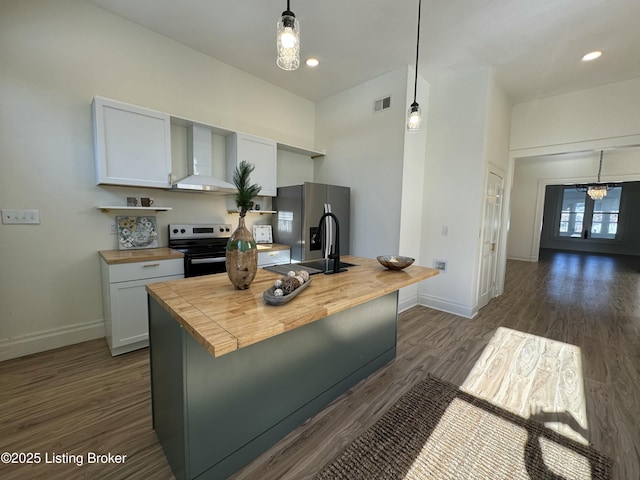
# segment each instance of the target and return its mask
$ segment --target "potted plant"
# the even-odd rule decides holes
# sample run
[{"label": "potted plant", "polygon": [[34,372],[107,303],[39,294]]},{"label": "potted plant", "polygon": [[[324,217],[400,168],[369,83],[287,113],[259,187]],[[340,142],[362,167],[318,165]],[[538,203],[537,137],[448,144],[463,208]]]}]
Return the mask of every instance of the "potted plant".
[{"label": "potted plant", "polygon": [[258,254],[256,243],[252,235],[245,226],[245,214],[253,207],[253,198],[260,193],[261,186],[257,184],[251,184],[250,175],[256,167],[247,161],[243,161],[234,169],[233,182],[237,190],[236,203],[239,214],[239,221],[238,226],[229,239],[226,248],[226,270],[230,280],[236,289],[248,289],[257,272]]}]

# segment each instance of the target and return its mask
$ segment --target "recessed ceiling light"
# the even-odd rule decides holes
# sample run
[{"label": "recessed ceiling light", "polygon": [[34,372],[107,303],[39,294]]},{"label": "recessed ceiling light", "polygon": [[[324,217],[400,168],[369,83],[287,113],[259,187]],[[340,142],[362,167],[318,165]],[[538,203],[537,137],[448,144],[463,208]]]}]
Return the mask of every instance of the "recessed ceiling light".
[{"label": "recessed ceiling light", "polygon": [[318,66],[319,62],[319,60],[315,58],[308,58],[306,61],[306,65],[310,67],[314,67]]},{"label": "recessed ceiling light", "polygon": [[585,62],[594,60],[598,58],[602,55],[602,51],[596,50],[597,51],[593,51],[586,54],[582,57],[582,61],[586,61]]}]

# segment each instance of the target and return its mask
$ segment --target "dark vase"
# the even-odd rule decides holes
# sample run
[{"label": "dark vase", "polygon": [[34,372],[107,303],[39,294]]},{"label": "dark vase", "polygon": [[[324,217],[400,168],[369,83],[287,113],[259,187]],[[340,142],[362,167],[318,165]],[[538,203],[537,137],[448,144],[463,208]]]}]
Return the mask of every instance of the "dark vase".
[{"label": "dark vase", "polygon": [[245,226],[245,219],[241,215],[238,226],[229,239],[226,248],[226,269],[230,280],[236,289],[241,290],[249,288],[257,272],[258,256],[258,250],[254,239],[252,235]]}]

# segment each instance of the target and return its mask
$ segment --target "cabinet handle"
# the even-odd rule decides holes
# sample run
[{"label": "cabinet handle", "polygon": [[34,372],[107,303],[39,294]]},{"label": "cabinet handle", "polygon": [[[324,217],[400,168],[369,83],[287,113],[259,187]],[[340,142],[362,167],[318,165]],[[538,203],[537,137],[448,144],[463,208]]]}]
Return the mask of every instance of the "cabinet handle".
[{"label": "cabinet handle", "polygon": [[151,267],[155,267],[160,265],[159,263],[156,263],[152,264],[145,264],[144,263],[143,268]]}]

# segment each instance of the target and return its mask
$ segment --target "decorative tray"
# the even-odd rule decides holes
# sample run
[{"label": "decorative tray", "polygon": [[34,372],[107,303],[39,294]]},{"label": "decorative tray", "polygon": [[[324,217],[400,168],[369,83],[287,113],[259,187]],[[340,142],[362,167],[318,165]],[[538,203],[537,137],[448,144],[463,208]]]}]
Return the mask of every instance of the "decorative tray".
[{"label": "decorative tray", "polygon": [[277,288],[274,286],[264,291],[263,295],[264,301],[268,304],[277,306],[282,305],[287,303],[297,296],[301,292],[307,288],[311,282],[311,278],[299,287],[289,294],[284,296],[274,296],[274,290]]}]

